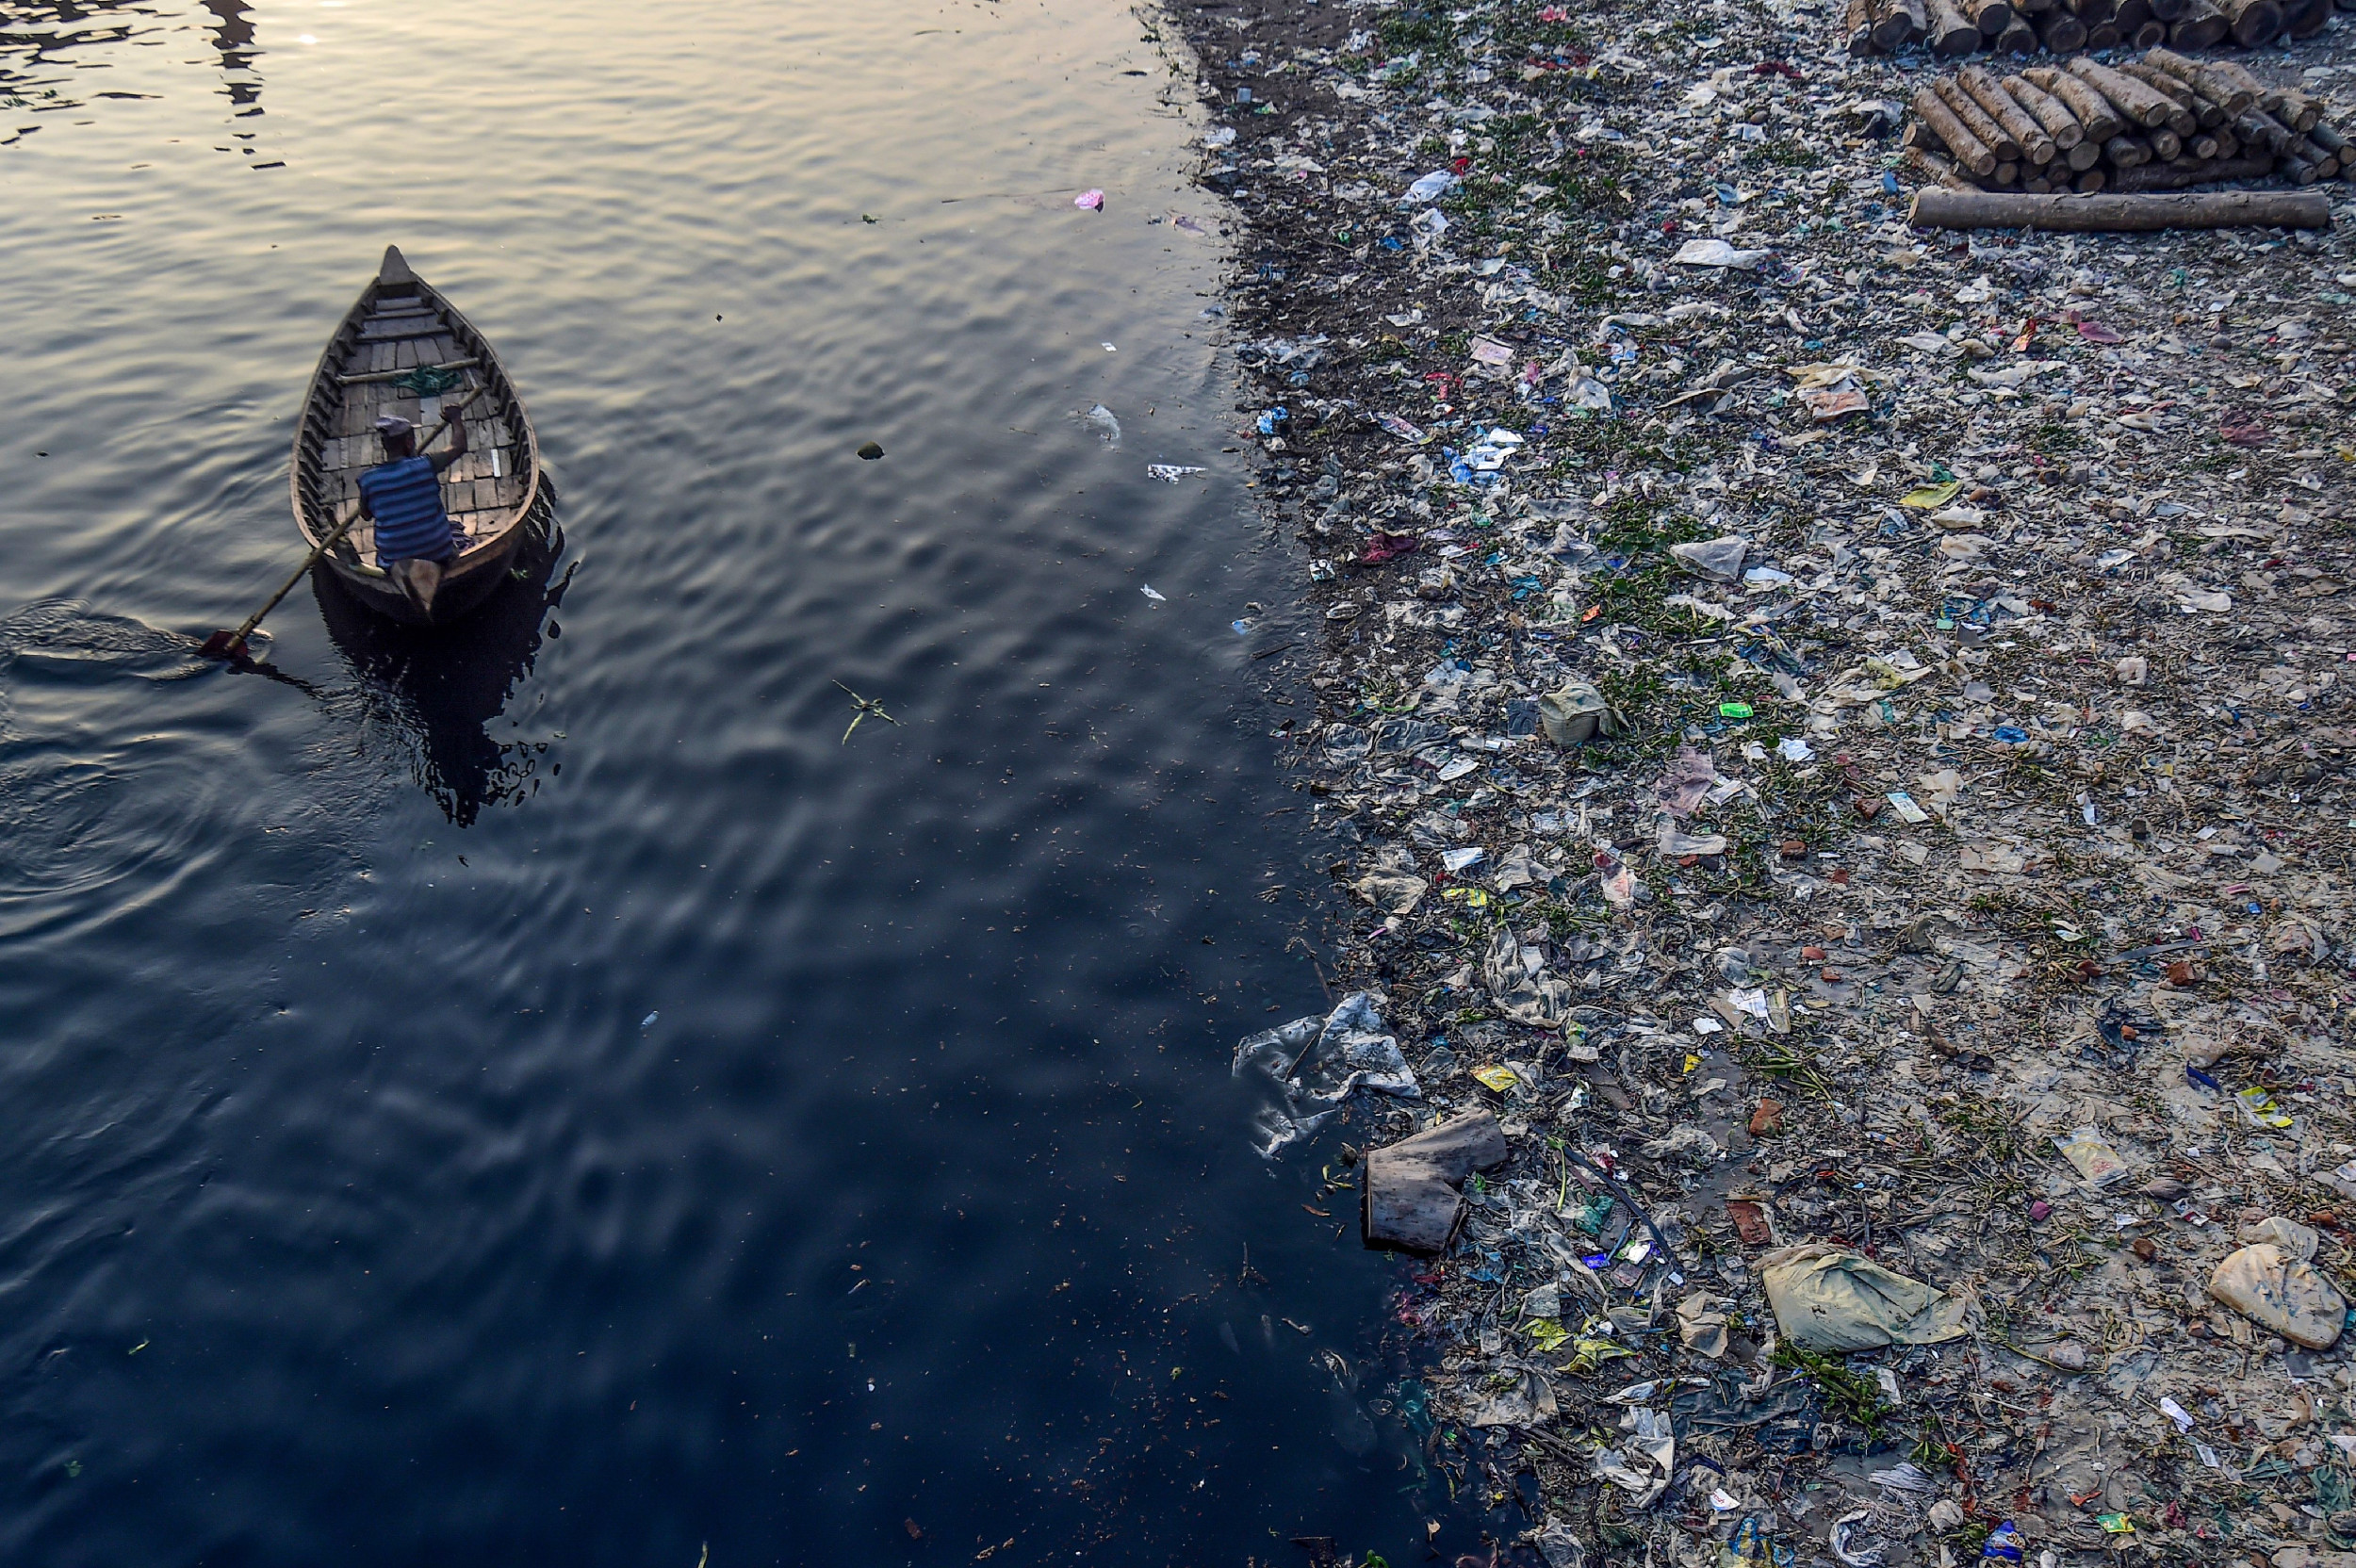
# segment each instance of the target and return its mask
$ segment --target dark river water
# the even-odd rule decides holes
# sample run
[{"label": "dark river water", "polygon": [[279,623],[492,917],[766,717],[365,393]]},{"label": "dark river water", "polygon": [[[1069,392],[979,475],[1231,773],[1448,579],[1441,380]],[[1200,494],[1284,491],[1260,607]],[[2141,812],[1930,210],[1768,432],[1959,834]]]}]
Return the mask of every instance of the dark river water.
[{"label": "dark river water", "polygon": [[[1190,94],[1143,22],[1112,0],[381,3],[8,4],[0,22],[0,310],[11,372],[0,431],[0,1560],[13,1564],[815,1563],[1298,1563],[1297,1531],[1419,1560],[1428,1507],[1405,1437],[1368,1416],[1392,1269],[1313,1217],[1317,1158],[1264,1166],[1227,1063],[1239,1036],[1324,1004],[1312,964],[1323,858],[1274,760],[1283,707],[1291,563],[1258,535],[1210,304],[1221,256],[1217,217],[1186,185]],[[557,491],[560,533],[473,622],[437,636],[393,632],[307,583],[272,616],[274,680],[192,662],[180,635],[237,622],[297,558],[285,482],[293,412],[322,341],[391,241],[487,333],[531,404]],[[859,726],[839,679],[900,721]]]}]

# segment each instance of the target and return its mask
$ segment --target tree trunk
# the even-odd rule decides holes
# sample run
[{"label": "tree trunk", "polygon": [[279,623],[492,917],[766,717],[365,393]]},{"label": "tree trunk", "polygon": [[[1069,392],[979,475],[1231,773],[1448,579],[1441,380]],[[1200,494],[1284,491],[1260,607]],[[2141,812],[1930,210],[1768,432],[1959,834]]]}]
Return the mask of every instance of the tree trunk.
[{"label": "tree trunk", "polygon": [[2333,9],[2331,0],[2294,0],[2286,8],[2285,29],[2293,39],[2302,40],[2318,34],[2328,25]]},{"label": "tree trunk", "polygon": [[1955,117],[1943,99],[1929,86],[1917,91],[1911,103],[1918,119],[1937,136],[1956,161],[1981,178],[1991,175],[1999,160],[1994,154]]},{"label": "tree trunk", "polygon": [[1964,126],[2000,161],[2018,161],[2024,151],[2018,141],[1967,93],[1953,77],[1939,79],[1933,84],[1933,90]]},{"label": "tree trunk", "polygon": [[1873,0],[1847,0],[1843,26],[1849,52],[1853,55],[1868,55],[1881,52],[1873,41]]},{"label": "tree trunk", "polygon": [[1964,0],[1964,8],[1978,27],[1984,38],[1992,40],[2001,36],[2015,19],[2014,8],[2006,0]]},{"label": "tree trunk", "polygon": [[2085,141],[2085,128],[2061,102],[2019,75],[2007,75],[2001,83],[2013,100],[2031,115],[2050,137],[2057,150],[2067,152]]},{"label": "tree trunk", "polygon": [[2082,172],[2098,165],[2102,157],[2103,144],[2086,139],[2062,155],[2071,169]]},{"label": "tree trunk", "polygon": [[2252,107],[2234,120],[2233,128],[2245,146],[2266,155],[2276,155],[2288,139],[2291,132],[2262,109]]},{"label": "tree trunk", "polygon": [[2042,43],[2048,51],[2056,54],[2070,54],[2084,46],[2087,29],[2074,15],[2057,7],[2046,14],[2039,30]]},{"label": "tree trunk", "polygon": [[2231,24],[2209,0],[2187,0],[2183,16],[2170,25],[2168,43],[2173,49],[2205,49],[2214,47],[2225,38]]},{"label": "tree trunk", "polygon": [[[1951,57],[1968,55],[1979,49],[1982,36],[1978,26],[1957,8],[1954,0],[1922,0],[1929,23],[1927,41],[1934,54]],[[2273,4],[2273,0],[2252,0],[2252,3]]]},{"label": "tree trunk", "polygon": [[2142,138],[2124,134],[2109,139],[2103,149],[2105,160],[2114,168],[2122,171],[2138,167],[2152,161],[2152,148]]},{"label": "tree trunk", "polygon": [[2165,123],[2175,105],[2152,87],[2088,59],[2082,58],[2070,61],[2066,69],[2118,106],[2135,123],[2147,127]]},{"label": "tree trunk", "polygon": [[2235,42],[2244,47],[2254,47],[2272,39],[2282,31],[2283,19],[2282,7],[2274,0],[2220,0],[2219,8],[2228,20],[2231,35]]},{"label": "tree trunk", "polygon": [[2017,15],[2015,20],[1994,42],[1994,50],[2024,57],[2037,54],[2040,46],[2036,29],[2028,21]]},{"label": "tree trunk", "polygon": [[1956,82],[1972,100],[1987,112],[2020,149],[2030,164],[2040,167],[2052,161],[2057,149],[2054,139],[2020,106],[2006,93],[2001,83],[1982,67],[1968,64],[1957,71]]},{"label": "tree trunk", "polygon": [[2021,73],[2027,80],[2061,100],[2083,124],[2086,137],[2100,144],[2126,128],[2126,122],[2101,93],[2077,77],[2051,68],[2030,67]]},{"label": "tree trunk", "polygon": [[2153,49],[2145,56],[2144,63],[2171,75],[2194,88],[2196,91],[2217,104],[2229,116],[2239,113],[2258,98],[2256,87],[2237,80],[2233,74],[2209,62],[2196,61],[2164,49]]},{"label": "tree trunk", "polygon": [[1949,159],[1935,152],[1919,146],[1903,149],[1902,158],[1908,166],[1924,174],[1942,186],[1957,189],[1975,189],[1980,188]]},{"label": "tree trunk", "polygon": [[2326,228],[2331,223],[2329,199],[2317,192],[2208,192],[2170,195],[2039,196],[1927,188],[1916,193],[1908,219],[1915,227],[1958,228],[2029,228],[2080,232],[2152,232],[2175,229],[2239,227]]},{"label": "tree trunk", "polygon": [[2266,110],[2293,130],[2303,132],[2311,130],[2323,117],[2323,103],[2295,90],[2282,89],[2267,93],[2261,101]]},{"label": "tree trunk", "polygon": [[1873,41],[1884,50],[1893,52],[1917,42],[1924,36],[1927,24],[1922,0],[1876,0]]},{"label": "tree trunk", "polygon": [[2153,165],[2115,174],[2111,188],[2123,192],[2172,190],[2198,184],[2211,184],[2230,180],[2265,178],[2272,172],[2274,163],[2269,158],[2187,161],[2174,165]]}]

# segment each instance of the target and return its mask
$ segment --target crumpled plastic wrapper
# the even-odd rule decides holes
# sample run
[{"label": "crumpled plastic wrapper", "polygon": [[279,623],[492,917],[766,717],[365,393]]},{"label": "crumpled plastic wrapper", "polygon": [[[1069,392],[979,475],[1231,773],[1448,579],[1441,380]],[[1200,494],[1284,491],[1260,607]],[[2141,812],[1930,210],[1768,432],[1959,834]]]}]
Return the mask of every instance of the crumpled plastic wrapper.
[{"label": "crumpled plastic wrapper", "polygon": [[1499,1010],[1518,1022],[1550,1029],[1561,1028],[1573,1004],[1571,989],[1563,980],[1547,972],[1542,947],[1520,942],[1513,932],[1507,928],[1496,934],[1483,958],[1482,976]]},{"label": "crumpled plastic wrapper", "polygon": [[1236,1078],[1253,1070],[1269,1081],[1275,1099],[1254,1118],[1257,1147],[1264,1157],[1271,1157],[1321,1126],[1354,1090],[1366,1087],[1405,1098],[1420,1098],[1421,1088],[1395,1037],[1386,1031],[1371,992],[1350,994],[1325,1019],[1311,1015],[1240,1041],[1232,1067]]}]

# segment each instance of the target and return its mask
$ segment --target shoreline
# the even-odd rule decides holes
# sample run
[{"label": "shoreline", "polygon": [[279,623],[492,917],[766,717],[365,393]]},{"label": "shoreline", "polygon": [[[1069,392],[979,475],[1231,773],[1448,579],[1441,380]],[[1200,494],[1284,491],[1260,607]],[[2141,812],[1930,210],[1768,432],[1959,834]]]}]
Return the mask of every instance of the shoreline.
[{"label": "shoreline", "polygon": [[[2356,1298],[2352,984],[2348,664],[2354,659],[2356,188],[2332,184],[2333,231],[2070,236],[1909,231],[1899,107],[1938,62],[1846,55],[1837,8],[1383,8],[1251,1],[1174,8],[1209,114],[1203,175],[1241,224],[1228,328],[1252,388],[1265,515],[1306,548],[1317,713],[1283,743],[1350,911],[1333,989],[1369,992],[1419,1086],[1413,1097],[1361,1088],[1317,1152],[1342,1163],[1465,1113],[1497,1119],[1508,1163],[1464,1183],[1465,1217],[1442,1256],[1399,1263],[1395,1335],[1430,1373],[1392,1399],[1455,1496],[1478,1497],[1503,1561],[1973,1561],[2010,1519],[2027,1558],[2326,1563],[2356,1544],[2344,1473],[2356,1445],[2356,1366],[2282,1339],[2209,1292],[2217,1269],[2279,1215],[2313,1242],[2315,1277]],[[1907,1342],[1844,1352],[1783,1316],[1830,1260],[1926,1286]],[[2234,58],[2356,108],[2356,16],[2314,39]],[[1572,746],[1548,738],[1564,718],[1615,731]]]}]

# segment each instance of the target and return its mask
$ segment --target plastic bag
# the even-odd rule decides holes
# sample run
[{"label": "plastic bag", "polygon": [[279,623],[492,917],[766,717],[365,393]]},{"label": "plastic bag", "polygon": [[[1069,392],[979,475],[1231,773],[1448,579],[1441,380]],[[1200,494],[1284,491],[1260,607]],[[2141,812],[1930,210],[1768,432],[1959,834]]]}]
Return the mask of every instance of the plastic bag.
[{"label": "plastic bag", "polygon": [[1938,1344],[1965,1335],[1968,1302],[1877,1265],[1856,1251],[1821,1243],[1808,1243],[1783,1249],[1760,1259],[1760,1279],[1783,1336],[1798,1348],[1846,1352],[1900,1344]]},{"label": "plastic bag", "polygon": [[2117,1152],[2106,1143],[2094,1127],[2080,1127],[2067,1138],[2053,1138],[2053,1145],[2089,1185],[2100,1191],[2130,1176],[2130,1168]]},{"label": "plastic bag", "polygon": [[1609,736],[1620,727],[1601,693],[1590,683],[1574,679],[1540,698],[1540,724],[1550,742],[1561,746],[1579,746],[1601,734]]},{"label": "plastic bag", "polygon": [[2315,1233],[2278,1217],[2251,1229],[2274,1238],[2238,1249],[2219,1264],[2207,1288],[2210,1296],[2282,1337],[2313,1350],[2329,1349],[2339,1338],[2348,1310],[2343,1297],[2311,1263]]}]

